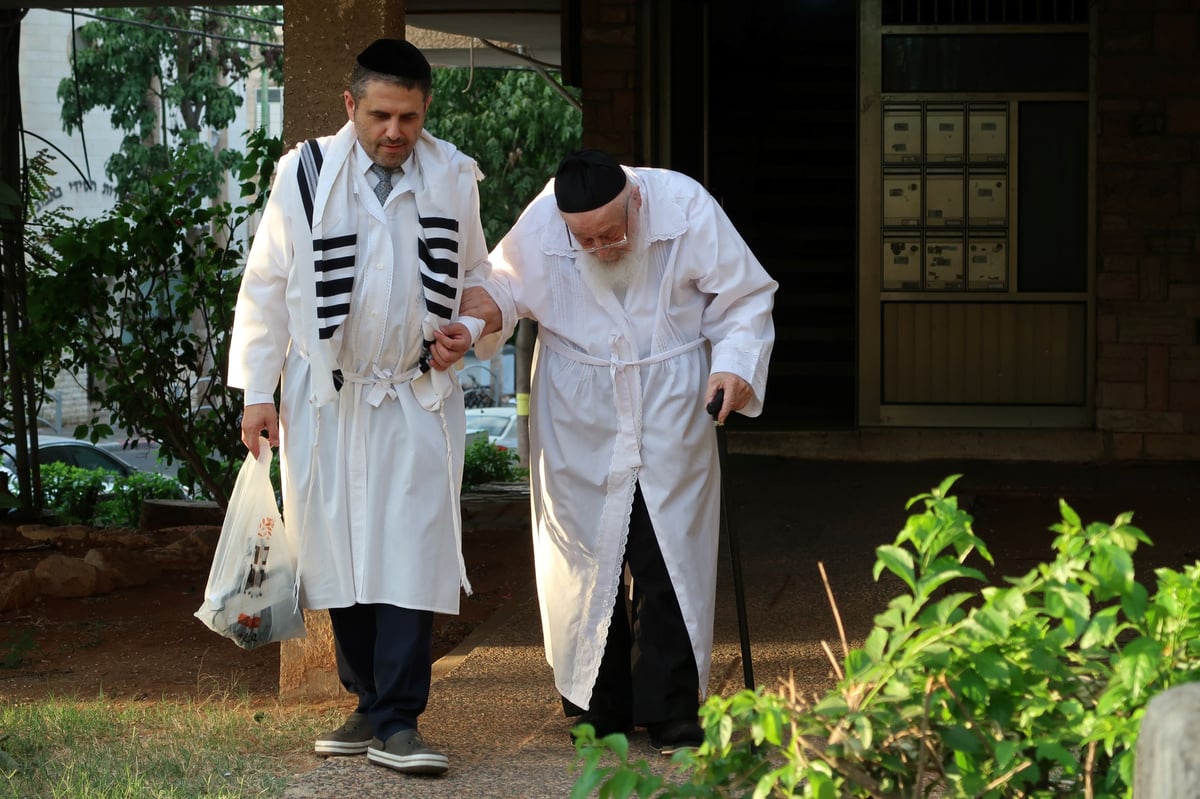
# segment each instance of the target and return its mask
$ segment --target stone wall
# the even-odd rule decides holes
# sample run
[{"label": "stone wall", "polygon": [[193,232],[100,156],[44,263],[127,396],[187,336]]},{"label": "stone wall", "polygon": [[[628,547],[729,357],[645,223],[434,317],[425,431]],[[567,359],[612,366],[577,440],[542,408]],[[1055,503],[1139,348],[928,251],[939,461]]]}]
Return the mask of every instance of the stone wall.
[{"label": "stone wall", "polygon": [[1114,457],[1122,459],[1185,459],[1200,456],[1200,9],[1195,0],[1104,0],[1100,3],[1096,69],[1098,109],[1097,188],[1098,219],[1096,408],[1098,428],[1110,434]]}]

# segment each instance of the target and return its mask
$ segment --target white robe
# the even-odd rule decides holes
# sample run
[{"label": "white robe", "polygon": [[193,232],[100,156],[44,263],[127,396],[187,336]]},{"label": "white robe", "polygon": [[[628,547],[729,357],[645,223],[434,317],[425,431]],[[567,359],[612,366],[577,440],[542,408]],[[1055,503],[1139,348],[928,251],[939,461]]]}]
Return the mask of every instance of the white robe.
[{"label": "white robe", "polygon": [[710,670],[719,527],[720,477],[713,422],[703,405],[710,372],[734,372],[752,385],[755,399],[741,412],[751,416],[760,414],[774,332],[771,313],[776,286],[711,196],[696,182],[679,173],[639,168],[626,171],[640,186],[651,244],[647,272],[631,281],[622,304],[612,292],[587,280],[575,262],[550,183],[491,254],[492,278],[485,286],[501,308],[505,329],[476,343],[480,358],[506,337],[519,316],[534,318],[539,326],[529,408],[531,484],[536,572],[546,654],[561,695],[587,709],[602,656],[621,571],[635,484],[639,483],[690,637],[703,691]]},{"label": "white robe", "polygon": [[[397,181],[386,206],[381,206],[358,164],[353,124],[348,123],[337,135],[320,139],[325,158],[318,185],[315,230],[334,230],[351,215],[350,229],[357,231],[356,269],[349,316],[330,340],[317,341],[311,236],[297,187],[298,149],[280,159],[273,188],[245,268],[231,339],[229,385],[255,392],[273,393],[282,376],[280,415],[285,528],[298,542],[301,603],[311,610],[374,602],[443,613],[458,613],[460,584],[466,586],[461,550],[458,497],[463,463],[465,425],[462,394],[455,379],[440,409],[427,411],[416,398],[411,380],[420,352],[425,309],[417,262],[418,200],[441,207],[421,209],[460,220],[458,255],[465,285],[478,285],[487,276],[486,245],[479,219],[477,169],[472,159],[423,132],[410,169]],[[330,373],[340,367],[347,382],[334,393]]]}]

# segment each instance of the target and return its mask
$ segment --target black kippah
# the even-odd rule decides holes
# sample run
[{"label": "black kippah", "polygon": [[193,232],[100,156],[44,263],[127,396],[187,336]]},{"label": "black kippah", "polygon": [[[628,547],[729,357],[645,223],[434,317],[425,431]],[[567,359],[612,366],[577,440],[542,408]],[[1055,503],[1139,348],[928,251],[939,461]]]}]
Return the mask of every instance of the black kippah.
[{"label": "black kippah", "polygon": [[418,48],[405,40],[393,39],[378,39],[357,56],[357,63],[366,69],[383,74],[420,81],[427,81],[431,79],[431,68],[429,62]]},{"label": "black kippah", "polygon": [[559,210],[565,213],[577,213],[590,211],[602,207],[618,196],[625,188],[626,176],[619,164],[609,155],[599,150],[586,149],[570,153],[561,161],[555,176],[554,192]]}]

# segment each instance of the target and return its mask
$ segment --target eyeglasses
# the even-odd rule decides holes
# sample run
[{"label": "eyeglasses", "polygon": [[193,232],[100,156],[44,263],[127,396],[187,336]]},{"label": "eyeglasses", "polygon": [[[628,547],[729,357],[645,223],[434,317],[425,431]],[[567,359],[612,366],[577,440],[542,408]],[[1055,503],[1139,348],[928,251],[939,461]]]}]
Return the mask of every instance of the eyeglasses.
[{"label": "eyeglasses", "polygon": [[629,242],[628,216],[630,196],[627,194],[624,210],[624,233],[619,240],[590,247],[585,247],[581,246],[576,238],[564,221],[571,248],[575,253],[592,254],[599,252],[624,246]]}]

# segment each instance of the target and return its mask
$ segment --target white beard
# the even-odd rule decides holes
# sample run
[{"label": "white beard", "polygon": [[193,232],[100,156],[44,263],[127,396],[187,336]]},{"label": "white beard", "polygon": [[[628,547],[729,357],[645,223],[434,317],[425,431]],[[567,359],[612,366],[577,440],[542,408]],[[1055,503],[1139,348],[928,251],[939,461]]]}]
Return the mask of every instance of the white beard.
[{"label": "white beard", "polygon": [[627,289],[646,274],[649,261],[649,243],[641,233],[645,229],[644,225],[638,225],[635,236],[628,249],[619,260],[610,262],[601,261],[594,253],[580,253],[577,257],[577,263],[586,283],[597,293],[606,291],[614,294],[623,301]]}]

